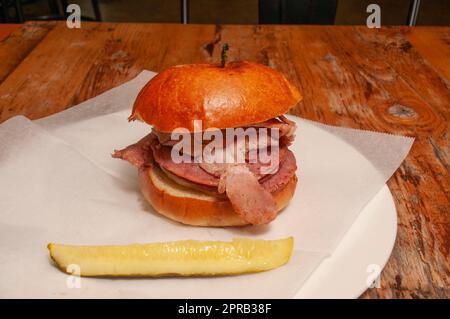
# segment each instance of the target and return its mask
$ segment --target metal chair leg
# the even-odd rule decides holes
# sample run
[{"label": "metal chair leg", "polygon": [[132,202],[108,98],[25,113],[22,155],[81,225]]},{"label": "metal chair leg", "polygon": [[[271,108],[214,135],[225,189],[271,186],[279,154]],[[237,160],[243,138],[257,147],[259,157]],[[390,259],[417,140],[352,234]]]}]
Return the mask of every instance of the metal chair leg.
[{"label": "metal chair leg", "polygon": [[9,22],[10,19],[9,18],[7,2],[7,0],[0,0],[0,1],[2,12],[3,21],[6,23]]},{"label": "metal chair leg", "polygon": [[69,5],[67,0],[60,0],[60,4],[62,9],[62,15],[66,17],[67,18],[69,14],[68,14],[66,10],[67,10],[68,5]]},{"label": "metal chair leg", "polygon": [[415,26],[417,21],[418,13],[419,15],[420,5],[421,0],[412,0],[411,2],[409,14],[408,19],[408,25],[411,26]]},{"label": "metal chair leg", "polygon": [[99,6],[98,0],[91,0],[91,2],[94,12],[96,22],[97,21],[101,21],[101,14]]},{"label": "metal chair leg", "polygon": [[180,15],[181,19],[181,23],[186,24],[190,23],[189,22],[189,0],[180,0],[180,5],[181,13]]},{"label": "metal chair leg", "polygon": [[60,15],[60,10],[58,5],[57,0],[47,0],[48,6],[50,10],[50,15]]},{"label": "metal chair leg", "polygon": [[19,23],[23,23],[24,21],[24,15],[22,6],[20,2],[20,0],[15,0],[14,3],[16,13],[16,17]]}]

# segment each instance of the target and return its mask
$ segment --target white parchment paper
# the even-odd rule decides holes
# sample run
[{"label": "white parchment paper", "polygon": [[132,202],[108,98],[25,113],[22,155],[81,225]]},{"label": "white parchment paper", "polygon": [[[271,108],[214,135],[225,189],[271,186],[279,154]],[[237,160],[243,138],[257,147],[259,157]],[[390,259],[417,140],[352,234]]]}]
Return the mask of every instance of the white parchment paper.
[{"label": "white parchment paper", "polygon": [[[291,298],[323,259],[330,255],[363,208],[381,188],[401,163],[412,145],[414,139],[385,134],[328,126],[292,117],[299,125],[296,141],[292,147],[298,162],[299,185],[291,204],[274,222],[267,226],[237,228],[200,228],[181,225],[156,214],[140,195],[136,170],[127,163],[110,157],[111,151],[133,143],[149,132],[149,126],[138,122],[128,123],[126,119],[139,89],[155,74],[145,70],[136,78],[99,96],[58,114],[36,121],[19,116],[0,124],[0,297],[69,297],[216,298]],[[78,244],[121,244],[188,239],[228,240],[234,237],[248,237],[272,239],[291,235],[295,236],[295,253],[288,264],[270,272],[230,277],[204,278],[117,279],[81,278],[81,288],[69,288],[71,278],[57,270],[50,261],[46,245],[50,242]]]}]

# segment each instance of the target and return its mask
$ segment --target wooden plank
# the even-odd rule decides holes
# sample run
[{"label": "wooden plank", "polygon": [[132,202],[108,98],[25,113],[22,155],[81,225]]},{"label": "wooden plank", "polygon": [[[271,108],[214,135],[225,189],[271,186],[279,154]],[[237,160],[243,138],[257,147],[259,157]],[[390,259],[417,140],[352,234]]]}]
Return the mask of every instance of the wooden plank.
[{"label": "wooden plank", "polygon": [[[214,37],[214,27],[194,26],[181,33],[182,25],[154,25],[150,27],[144,24],[102,24],[85,22],[80,30],[68,29],[64,23],[58,23],[27,58],[7,78],[0,87],[0,117],[1,122],[17,114],[22,114],[34,119],[60,111],[99,94],[132,78],[144,69],[149,69],[158,71],[173,64],[204,61],[207,55],[202,45]],[[30,97],[33,97],[33,104],[30,108]]]},{"label": "wooden plank", "polygon": [[[268,28],[258,26],[249,31],[236,27],[223,27],[221,39],[243,48],[229,54],[235,58],[252,59],[271,65],[282,71],[299,86],[304,95],[304,101],[292,112],[300,116],[330,124],[414,136],[416,141],[411,154],[391,180],[389,186],[394,195],[399,215],[398,238],[394,252],[382,275],[382,289],[372,289],[364,294],[363,298],[440,297],[449,297],[448,283],[449,223],[449,164],[448,151],[449,91],[445,80],[435,70],[408,42],[403,28],[372,30],[362,27],[307,27],[297,28],[277,26]],[[239,39],[236,44],[232,39]],[[404,271],[407,264],[409,271]]]},{"label": "wooden plank", "polygon": [[444,77],[445,77],[448,83],[450,80],[450,64],[448,60],[450,55],[450,32],[449,28],[423,27],[418,27],[416,28],[409,28],[405,30],[405,36],[420,54],[429,64],[433,68]]},{"label": "wooden plank", "polygon": [[236,26],[137,24],[109,24],[87,23],[79,30],[68,30],[63,23],[57,23],[31,52],[20,40],[6,48],[0,45],[0,57],[7,56],[5,50],[10,49],[27,58],[16,60],[14,68],[0,86],[0,122],[17,114],[24,114],[32,118],[38,118],[64,109],[92,97],[133,77],[144,69],[159,71],[171,65],[196,62],[219,61],[221,44],[230,43],[229,59],[257,61],[278,69],[299,87],[305,99],[292,110],[295,115],[329,124],[413,136],[417,139],[410,155],[388,183],[397,205],[399,223],[397,242],[390,260],[382,274],[381,289],[369,289],[362,298],[450,297],[449,272],[450,231],[449,140],[450,95],[448,80],[450,61],[448,36],[450,28],[414,28],[396,27],[377,30],[363,27],[275,26]]},{"label": "wooden plank", "polygon": [[[394,196],[397,207],[400,207],[398,236],[396,248],[382,276],[388,278],[385,282],[389,282],[388,288],[393,290],[382,290],[376,293],[381,297],[414,297],[427,298],[433,297],[448,298],[450,291],[448,274],[450,269],[448,264],[450,231],[449,169],[450,159],[448,151],[449,140],[450,98],[447,82],[430,62],[425,59],[405,35],[409,33],[410,28],[386,29],[376,34],[364,28],[358,29],[359,38],[368,43],[368,49],[358,52],[373,59],[382,55],[385,64],[395,76],[395,82],[404,84],[388,92],[395,105],[382,112],[378,112],[376,119],[396,127],[389,132],[406,134],[417,138],[409,156],[388,184]],[[401,271],[407,264],[409,271]],[[374,296],[367,292],[366,296]]]},{"label": "wooden plank", "polygon": [[32,22],[23,25],[18,29],[0,42],[0,84],[14,69],[33,49],[45,36],[53,27],[55,23],[53,22]]},{"label": "wooden plank", "polygon": [[7,24],[4,23],[0,24],[0,41],[4,40],[7,37],[14,31],[20,28],[21,25],[19,24]]}]

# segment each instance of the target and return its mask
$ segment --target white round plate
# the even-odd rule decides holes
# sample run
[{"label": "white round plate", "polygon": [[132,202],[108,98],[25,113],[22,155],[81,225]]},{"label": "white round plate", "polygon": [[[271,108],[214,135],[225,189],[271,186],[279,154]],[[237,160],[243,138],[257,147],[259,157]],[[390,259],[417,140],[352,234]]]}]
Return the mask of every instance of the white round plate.
[{"label": "white round plate", "polygon": [[397,217],[395,205],[389,189],[386,184],[360,214],[331,256],[323,261],[301,288],[294,298],[357,298],[368,289],[370,282],[377,277],[387,262],[394,246],[397,230]]}]

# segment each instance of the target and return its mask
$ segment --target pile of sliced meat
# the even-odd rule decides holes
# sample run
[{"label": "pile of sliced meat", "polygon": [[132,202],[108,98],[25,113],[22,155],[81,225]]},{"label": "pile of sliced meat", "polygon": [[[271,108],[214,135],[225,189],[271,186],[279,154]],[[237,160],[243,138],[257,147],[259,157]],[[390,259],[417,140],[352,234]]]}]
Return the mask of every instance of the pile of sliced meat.
[{"label": "pile of sliced meat", "polygon": [[[157,165],[171,178],[178,183],[206,193],[228,198],[236,212],[250,224],[266,224],[275,218],[277,214],[277,206],[272,194],[286,185],[294,175],[297,167],[295,157],[288,147],[293,141],[295,130],[295,123],[282,116],[250,126],[257,128],[278,128],[279,139],[276,146],[279,155],[276,170],[265,172],[262,168],[268,163],[247,160],[243,163],[221,163],[196,161],[177,163],[171,159],[172,148],[178,141],[172,141],[170,133],[162,133],[154,130],[148,135],[136,143],[122,150],[114,151],[113,157],[125,160],[137,167],[142,168],[148,165]],[[252,146],[247,141],[243,148],[246,154],[252,150]],[[193,153],[188,156],[196,157]],[[270,145],[270,136],[267,140]],[[260,142],[257,147],[262,147]]]}]

